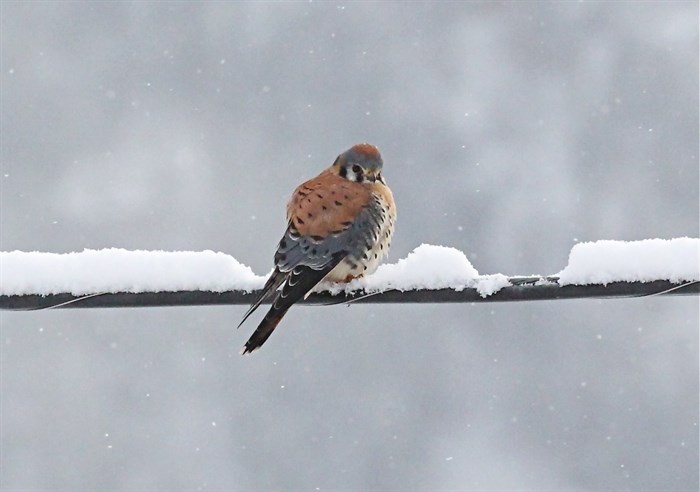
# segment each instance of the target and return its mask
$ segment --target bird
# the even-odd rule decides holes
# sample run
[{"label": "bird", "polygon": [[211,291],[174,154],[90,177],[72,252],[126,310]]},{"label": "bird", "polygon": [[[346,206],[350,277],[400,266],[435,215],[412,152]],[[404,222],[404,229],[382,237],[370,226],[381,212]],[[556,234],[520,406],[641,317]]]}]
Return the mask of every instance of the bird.
[{"label": "bird", "polygon": [[241,354],[248,354],[258,349],[265,343],[292,305],[308,296],[313,288],[322,281],[344,283],[374,272],[389,250],[396,220],[396,208],[393,196],[382,174],[383,161],[377,146],[361,142],[340,154],[331,166],[315,177],[301,184],[294,190],[286,208],[287,228],[277,246],[274,256],[274,268],[261,291],[254,300],[238,326],[240,327],[263,302],[271,299],[271,307],[243,348]]}]

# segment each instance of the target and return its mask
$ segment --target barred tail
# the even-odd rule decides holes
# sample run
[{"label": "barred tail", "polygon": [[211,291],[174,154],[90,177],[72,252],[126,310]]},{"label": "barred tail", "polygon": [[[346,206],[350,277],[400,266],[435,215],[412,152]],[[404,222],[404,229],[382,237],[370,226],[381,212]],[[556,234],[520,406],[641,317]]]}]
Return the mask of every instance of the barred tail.
[{"label": "barred tail", "polygon": [[246,343],[241,352],[243,354],[251,353],[262,346],[270,336],[281,320],[292,305],[303,298],[310,291],[341,261],[343,256],[337,254],[323,269],[318,270],[305,266],[297,266],[287,276],[281,290],[277,292],[270,309],[253,334]]}]

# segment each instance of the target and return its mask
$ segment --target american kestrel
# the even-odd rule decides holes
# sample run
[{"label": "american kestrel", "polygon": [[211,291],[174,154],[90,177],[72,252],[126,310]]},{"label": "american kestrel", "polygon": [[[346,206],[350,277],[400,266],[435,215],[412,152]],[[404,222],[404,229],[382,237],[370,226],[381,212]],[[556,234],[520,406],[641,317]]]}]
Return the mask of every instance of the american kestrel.
[{"label": "american kestrel", "polygon": [[373,273],[389,249],[396,219],[396,210],[392,194],[381,173],[383,164],[379,150],[373,145],[362,143],[354,146],[338,156],[333,165],[314,178],[305,182],[295,189],[287,206],[287,230],[279,242],[274,257],[275,267],[259,295],[245,314],[239,327],[265,299],[273,297],[271,308],[243,348],[242,353],[250,353],[263,345],[292,305],[306,296],[320,281],[344,282]]}]

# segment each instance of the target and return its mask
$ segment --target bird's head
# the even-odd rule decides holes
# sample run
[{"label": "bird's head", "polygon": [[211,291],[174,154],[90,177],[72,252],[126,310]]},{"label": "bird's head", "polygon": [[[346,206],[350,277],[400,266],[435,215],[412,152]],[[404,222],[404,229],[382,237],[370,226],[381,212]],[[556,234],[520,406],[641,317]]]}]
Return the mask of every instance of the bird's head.
[{"label": "bird's head", "polygon": [[338,156],[332,167],[333,171],[342,177],[351,181],[362,183],[368,183],[378,181],[383,182],[381,174],[383,163],[380,153],[377,147],[367,143],[361,143],[352,147]]}]

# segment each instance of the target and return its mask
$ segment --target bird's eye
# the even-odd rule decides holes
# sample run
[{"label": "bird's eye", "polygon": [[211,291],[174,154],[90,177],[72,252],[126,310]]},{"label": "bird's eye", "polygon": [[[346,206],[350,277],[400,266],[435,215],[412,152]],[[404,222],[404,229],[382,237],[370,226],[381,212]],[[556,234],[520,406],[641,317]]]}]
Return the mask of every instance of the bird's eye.
[{"label": "bird's eye", "polygon": [[354,166],[353,164],[352,171],[356,174],[360,174],[362,170],[362,169],[359,165],[355,164]]}]

